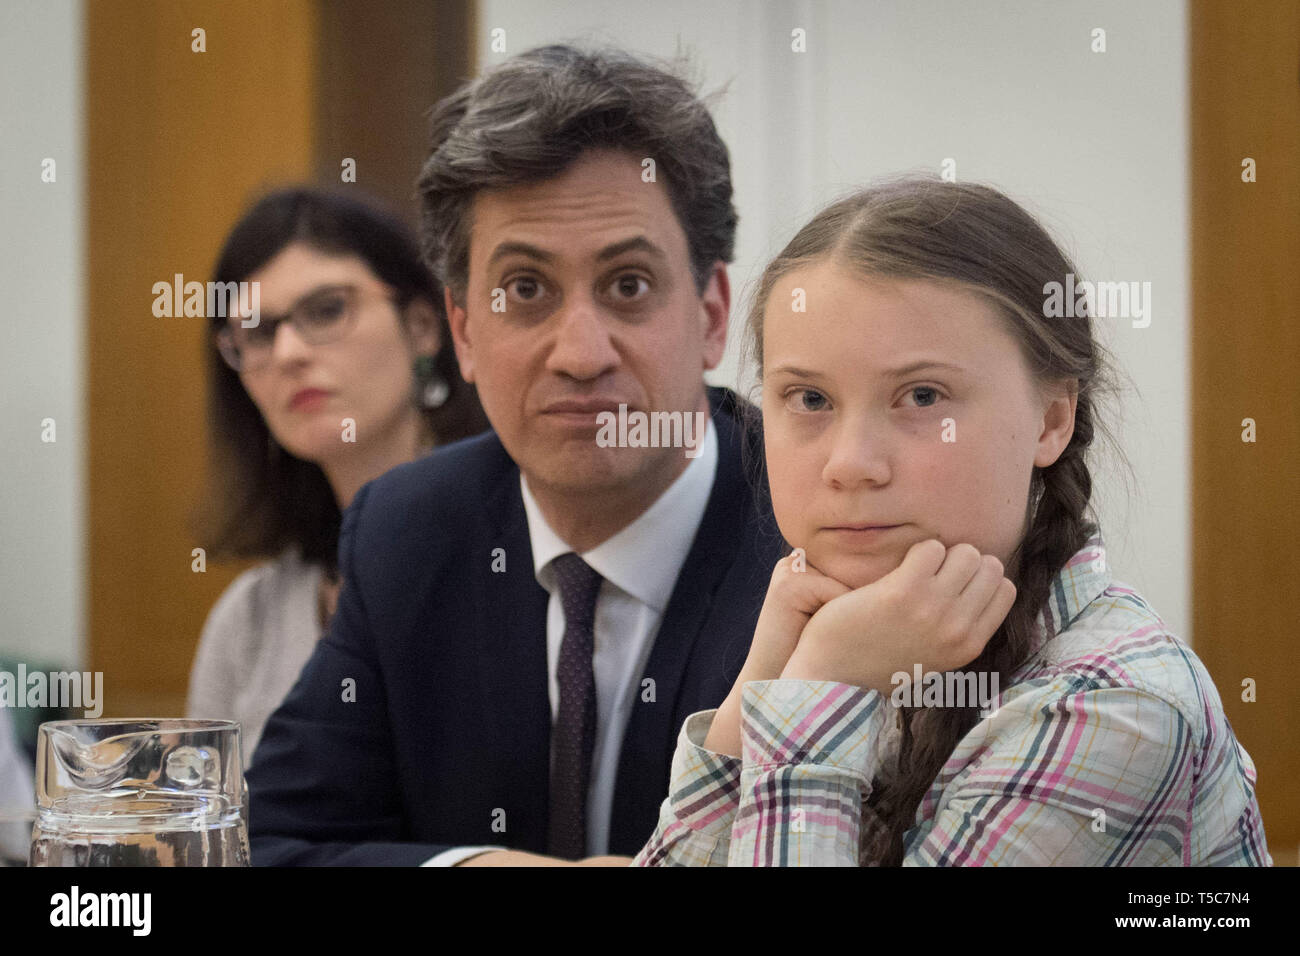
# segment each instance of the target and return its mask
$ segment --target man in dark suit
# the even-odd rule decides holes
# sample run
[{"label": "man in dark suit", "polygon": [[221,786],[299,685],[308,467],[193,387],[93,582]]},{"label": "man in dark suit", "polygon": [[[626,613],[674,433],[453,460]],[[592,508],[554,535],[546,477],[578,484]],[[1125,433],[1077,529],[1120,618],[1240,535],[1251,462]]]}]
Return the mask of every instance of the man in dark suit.
[{"label": "man in dark suit", "polygon": [[737,397],[702,381],[722,358],[731,300],[727,276],[735,227],[727,153],[704,106],[678,77],[623,54],[555,46],[522,53],[437,105],[431,154],[420,177],[426,251],[442,282],[458,360],[465,378],[476,385],[494,432],[447,447],[372,481],[358,493],[344,519],[339,556],[344,584],[335,618],[292,692],[267,724],[249,779],[253,863],[487,865],[636,853],[654,829],[678,732],[688,714],[718,706],[742,668],[772,567],[784,550],[765,495],[745,474],[762,454]]}]

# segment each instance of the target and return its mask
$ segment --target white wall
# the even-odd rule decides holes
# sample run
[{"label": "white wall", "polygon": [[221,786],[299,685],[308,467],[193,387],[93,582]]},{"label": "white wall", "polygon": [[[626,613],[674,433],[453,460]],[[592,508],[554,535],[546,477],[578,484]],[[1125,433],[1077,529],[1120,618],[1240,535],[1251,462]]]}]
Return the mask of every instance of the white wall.
[{"label": "white wall", "polygon": [[[484,68],[540,43],[570,40],[606,41],[657,56],[690,52],[707,91],[730,81],[730,90],[713,112],[731,152],[740,228],[732,290],[745,293],[765,262],[821,204],[874,177],[906,170],[937,170],[945,157],[956,159],[958,178],[996,184],[1036,213],[1090,279],[1151,281],[1153,309],[1150,327],[1135,330],[1129,320],[1098,320],[1102,340],[1116,352],[1131,385],[1114,430],[1134,469],[1136,484],[1106,462],[1094,469],[1101,522],[1117,577],[1142,591],[1174,630],[1190,640],[1187,154],[1186,17],[1180,0],[979,3],[962,0],[787,2],[715,2],[711,0],[604,0],[588,3],[479,0],[479,62]],[[732,355],[716,381],[735,383],[738,327],[748,296],[738,295],[733,315]],[[807,53],[791,53],[790,34],[795,26],[807,30]],[[1106,53],[1091,52],[1094,27],[1106,30]],[[494,28],[506,30],[505,54],[489,49]]]},{"label": "white wall", "polygon": [[[68,0],[5,0],[0,10],[0,204],[0,653],[79,667],[84,661],[83,488],[84,407],[83,328],[81,3]],[[54,158],[56,182],[41,182],[42,160]],[[55,419],[55,443],[41,441],[41,421]]]}]

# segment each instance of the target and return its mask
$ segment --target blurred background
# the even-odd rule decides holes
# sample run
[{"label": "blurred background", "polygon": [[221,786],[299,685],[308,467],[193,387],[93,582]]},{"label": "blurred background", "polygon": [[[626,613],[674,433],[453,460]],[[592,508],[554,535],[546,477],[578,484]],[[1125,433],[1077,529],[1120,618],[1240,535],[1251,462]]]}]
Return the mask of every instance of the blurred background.
[{"label": "blurred background", "polygon": [[[349,0],[6,0],[0,7],[0,282],[7,313],[0,321],[0,667],[103,671],[106,716],[181,715],[198,633],[213,602],[245,564],[192,569],[192,517],[205,472],[204,320],[153,316],[154,282],[209,278],[220,241],[250,201],[272,186],[294,182],[338,184],[345,159],[355,160],[357,186],[416,222],[413,182],[424,157],[427,108],[464,80],[522,50],[551,41],[607,42],[658,57],[686,56],[731,152],[740,223],[730,357],[712,380],[746,388],[752,380],[739,361],[739,325],[760,268],[816,209],[859,184],[897,171],[942,171],[1001,187],[1042,219],[1089,279],[1151,283],[1150,324],[1098,319],[1099,334],[1120,360],[1127,384],[1114,428],[1137,480],[1108,457],[1098,461],[1096,504],[1116,577],[1138,588],[1211,669],[1233,728],[1255,760],[1268,843],[1277,864],[1295,864],[1300,843],[1300,664],[1296,663],[1300,406],[1300,3],[1153,0],[840,2]],[[27,746],[41,714],[17,709],[12,715]],[[1255,421],[1256,441],[1242,441],[1244,419]],[[191,49],[201,27],[206,50]]]}]

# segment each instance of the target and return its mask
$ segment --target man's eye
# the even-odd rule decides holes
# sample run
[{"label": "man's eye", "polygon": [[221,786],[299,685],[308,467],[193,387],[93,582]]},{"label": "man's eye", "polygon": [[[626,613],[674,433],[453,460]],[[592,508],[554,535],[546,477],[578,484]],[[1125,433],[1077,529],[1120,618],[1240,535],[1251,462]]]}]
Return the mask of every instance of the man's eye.
[{"label": "man's eye", "polygon": [[796,389],[786,395],[786,407],[791,411],[804,413],[821,411],[828,407],[828,401],[824,395],[812,389]]},{"label": "man's eye", "polygon": [[645,277],[632,273],[628,273],[618,277],[613,283],[611,289],[615,298],[622,300],[632,300],[640,297],[649,291],[650,285]]},{"label": "man's eye", "polygon": [[522,302],[534,302],[542,295],[542,287],[539,281],[533,277],[521,276],[507,282],[505,288],[513,297]]}]

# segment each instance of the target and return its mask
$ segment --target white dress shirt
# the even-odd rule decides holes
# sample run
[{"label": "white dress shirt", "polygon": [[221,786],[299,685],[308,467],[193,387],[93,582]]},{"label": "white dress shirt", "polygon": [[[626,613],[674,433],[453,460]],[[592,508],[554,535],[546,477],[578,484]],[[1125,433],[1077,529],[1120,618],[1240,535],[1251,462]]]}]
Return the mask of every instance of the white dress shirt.
[{"label": "white dress shirt", "polygon": [[[640,680],[660,624],[708,503],[716,472],[718,456],[716,431],[709,419],[701,452],[646,511],[614,536],[580,556],[603,577],[595,607],[593,665],[597,702],[597,724],[587,802],[588,855],[607,854],[612,806],[622,741],[633,709],[642,692]],[[549,701],[554,722],[559,706],[557,668],[565,624],[560,592],[550,562],[573,549],[547,523],[521,472],[520,480],[536,578],[550,594],[546,627]],[[488,850],[504,847],[459,847],[439,854],[422,865],[449,866]]]}]

